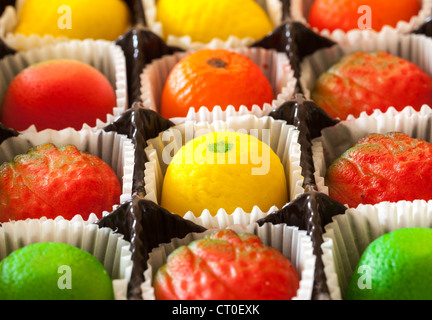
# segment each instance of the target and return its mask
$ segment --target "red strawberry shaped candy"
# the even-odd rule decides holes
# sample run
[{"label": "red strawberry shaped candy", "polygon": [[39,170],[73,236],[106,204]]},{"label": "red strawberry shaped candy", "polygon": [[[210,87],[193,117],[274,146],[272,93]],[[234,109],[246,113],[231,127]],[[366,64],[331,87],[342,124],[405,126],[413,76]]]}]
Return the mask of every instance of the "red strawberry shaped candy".
[{"label": "red strawberry shaped candy", "polygon": [[69,145],[58,148],[52,144],[45,144],[33,148],[26,154],[16,156],[12,162],[0,165],[0,222],[6,222],[10,220],[21,220],[29,218],[37,219],[42,217],[53,218],[60,216],[69,219],[78,214],[87,219],[91,213],[95,213],[101,219],[103,211],[111,211],[113,205],[118,204],[120,200],[121,190],[120,182],[111,167],[99,158],[89,153],[80,151],[75,146]]},{"label": "red strawberry shaped candy", "polygon": [[356,207],[360,204],[374,204],[385,201],[395,202],[403,200],[410,201],[418,199],[432,200],[432,144],[420,139],[414,139],[403,133],[395,132],[384,135],[378,134],[372,134],[362,139],[354,146],[333,162],[326,173],[326,184],[329,189],[329,195],[334,199],[351,207]]},{"label": "red strawberry shaped candy", "polygon": [[357,118],[363,111],[370,115],[376,108],[384,112],[392,106],[399,111],[409,105],[418,110],[425,104],[432,106],[432,78],[413,63],[385,52],[381,51],[373,53],[357,52],[346,56],[319,77],[312,93],[312,100],[332,117],[345,120],[350,114]]},{"label": "red strawberry shaped candy", "polygon": [[177,248],[168,258],[167,263],[158,270],[154,282],[155,298],[162,300],[288,300],[296,296],[300,279],[295,269],[289,260],[284,257],[279,251],[262,243],[259,237],[251,234],[237,234],[233,231],[228,229],[215,232],[201,239],[194,241],[188,245]]}]

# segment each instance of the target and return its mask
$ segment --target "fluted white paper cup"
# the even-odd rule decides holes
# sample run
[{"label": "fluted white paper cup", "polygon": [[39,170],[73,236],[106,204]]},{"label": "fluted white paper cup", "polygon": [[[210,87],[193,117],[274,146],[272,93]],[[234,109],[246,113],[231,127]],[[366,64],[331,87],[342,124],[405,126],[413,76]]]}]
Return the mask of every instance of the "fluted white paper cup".
[{"label": "fluted white paper cup", "polygon": [[[245,226],[234,225],[228,228],[238,233],[249,233],[258,236],[264,244],[273,247],[283,254],[293,265],[301,278],[300,285],[296,295],[292,300],[310,300],[312,295],[315,265],[316,258],[313,253],[313,248],[312,241],[305,231],[300,230],[296,227],[291,227],[283,224],[275,225],[267,223],[260,227],[256,224]],[[180,246],[186,246],[193,241],[202,238],[206,235],[218,229],[212,229],[202,233],[190,233],[184,238],[180,239],[176,238],[169,243],[161,244],[150,253],[147,263],[148,267],[144,274],[145,280],[141,287],[144,300],[155,300],[153,285],[153,279],[158,269],[166,263],[168,255]]]},{"label": "fluted white paper cup", "polygon": [[[160,204],[164,176],[170,161],[164,160],[166,151],[174,147],[174,152],[180,150],[183,145],[194,138],[211,132],[226,131],[232,131],[250,134],[255,136],[270,146],[273,151],[278,155],[284,168],[289,194],[289,201],[304,193],[303,183],[304,179],[301,175],[300,158],[300,146],[298,142],[299,132],[294,127],[281,120],[276,120],[270,117],[259,118],[252,115],[245,115],[231,118],[226,121],[202,122],[187,121],[163,132],[157,137],[147,141],[148,145],[145,152],[149,160],[146,164],[144,176],[145,182],[146,199]],[[207,228],[224,228],[232,224],[248,225],[281,208],[273,207],[267,212],[263,212],[259,207],[255,206],[251,212],[245,212],[242,208],[238,208],[233,212],[227,212],[222,208],[213,217],[207,209],[202,212],[187,212],[183,217]],[[170,148],[165,147],[170,144]]]},{"label": "fluted white paper cup", "polygon": [[66,220],[62,218],[58,218],[54,220],[48,219],[31,219],[5,223],[0,226],[0,260],[5,258],[14,251],[31,244],[46,242],[55,242],[68,244],[81,249],[91,254],[101,262],[113,281],[114,293],[115,300],[127,300],[127,286],[130,280],[132,267],[132,262],[129,242],[123,239],[123,235],[119,234],[108,228],[100,228],[95,224],[90,224],[78,216],[71,220]]}]

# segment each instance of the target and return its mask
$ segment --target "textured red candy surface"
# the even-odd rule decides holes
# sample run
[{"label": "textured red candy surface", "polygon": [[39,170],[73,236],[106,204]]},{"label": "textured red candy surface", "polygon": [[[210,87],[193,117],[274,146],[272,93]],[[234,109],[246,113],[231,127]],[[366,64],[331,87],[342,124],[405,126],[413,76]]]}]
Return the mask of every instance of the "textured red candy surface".
[{"label": "textured red candy surface", "polygon": [[111,167],[99,158],[89,153],[79,151],[75,146],[69,145],[58,148],[52,144],[44,144],[31,149],[27,154],[19,155],[11,163],[5,163],[0,166],[0,222],[6,222],[10,220],[37,219],[44,217],[51,219],[62,216],[68,220],[78,214],[87,219],[90,213],[94,213],[101,219],[103,211],[111,211],[113,205],[118,204],[120,200],[121,190],[120,182]]},{"label": "textured red candy surface", "polygon": [[374,204],[385,201],[395,202],[403,200],[412,201],[419,199],[432,200],[432,144],[419,139],[414,139],[400,132],[395,132],[384,135],[378,134],[372,134],[362,139],[353,147],[332,163],[326,174],[326,184],[329,188],[329,196],[336,200],[351,207],[356,207],[360,204]]},{"label": "textured red candy surface", "polygon": [[162,300],[274,300],[288,300],[296,296],[300,279],[295,269],[289,260],[274,248],[264,245],[257,236],[250,234],[237,234],[231,230],[222,230],[215,232],[204,238],[197,240],[186,246],[180,247],[169,256],[166,264],[158,270],[154,280],[155,298]]},{"label": "textured red candy surface", "polygon": [[350,114],[357,117],[363,112],[370,114],[376,109],[384,112],[392,106],[399,111],[409,105],[418,110],[425,104],[432,106],[432,78],[416,65],[408,61],[392,55],[386,52],[381,51],[372,53],[356,52],[346,56],[319,77],[312,92],[312,99],[333,118],[338,118],[345,120]]}]

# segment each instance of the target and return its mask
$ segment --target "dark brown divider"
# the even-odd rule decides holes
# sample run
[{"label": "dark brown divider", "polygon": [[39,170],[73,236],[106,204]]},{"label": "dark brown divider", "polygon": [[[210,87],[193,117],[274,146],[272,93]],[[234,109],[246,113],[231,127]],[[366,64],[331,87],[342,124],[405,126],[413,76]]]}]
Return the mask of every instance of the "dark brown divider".
[{"label": "dark brown divider", "polygon": [[[290,18],[286,18],[282,24],[278,26],[268,35],[262,39],[252,44],[251,47],[262,47],[268,49],[273,49],[279,52],[285,52],[290,60],[291,66],[294,71],[294,75],[298,79],[300,75],[300,64],[303,58],[317,50],[335,45],[334,42],[317,34],[300,23],[292,21]],[[297,82],[297,92],[303,92],[301,86]]]},{"label": "dark brown divider", "polygon": [[120,46],[125,54],[126,60],[128,87],[128,98],[131,106],[136,102],[140,101],[140,94],[141,82],[140,77],[146,65],[153,60],[161,57],[167,54],[172,54],[177,51],[181,51],[181,49],[173,47],[167,46],[161,38],[143,26],[136,26],[127,31],[127,32],[116,40],[116,44]]},{"label": "dark brown divider", "polygon": [[[0,59],[9,54],[14,54],[16,51],[10,48],[0,39]],[[7,6],[15,5],[15,0],[2,0],[0,4],[0,15],[2,15],[4,11]]]},{"label": "dark brown divider", "polygon": [[131,247],[133,266],[127,294],[128,300],[142,300],[142,293],[140,287],[144,280],[144,272],[147,268],[147,261],[151,250],[160,244],[169,242],[172,238],[183,238],[188,234],[194,232],[200,233],[207,230],[203,227],[195,224],[167,211],[154,203],[136,196],[131,200],[123,204],[117,209],[97,223],[99,227],[108,227],[124,235],[125,239],[131,243]]},{"label": "dark brown divider", "polygon": [[143,108],[140,102],[135,102],[131,109],[127,110],[124,114],[116,119],[113,124],[107,126],[103,129],[108,132],[113,131],[126,135],[133,142],[135,149],[135,158],[133,178],[132,195],[142,197],[145,195],[144,184],[144,176],[145,164],[148,160],[144,150],[147,146],[147,140],[154,138],[161,132],[165,131],[175,124],[170,121],[163,118],[154,111]]},{"label": "dark brown divider", "polygon": [[293,125],[299,130],[299,141],[301,148],[300,164],[302,168],[302,175],[304,178],[304,185],[305,193],[300,196],[289,203],[280,210],[271,214],[265,218],[261,219],[256,222],[260,225],[267,223],[279,224],[282,223],[292,226],[296,226],[301,230],[306,230],[312,239],[314,253],[316,257],[314,284],[312,295],[312,300],[329,300],[329,295],[322,257],[321,245],[323,241],[324,226],[330,222],[333,216],[345,213],[346,207],[322,193],[318,192],[314,176],[315,169],[313,164],[312,143],[312,139],[319,137],[322,129],[335,125],[340,121],[331,118],[312,101],[304,99],[303,94],[297,94],[295,98],[291,101],[286,102],[277,109],[270,113],[270,116],[276,119],[284,120]]},{"label": "dark brown divider", "polygon": [[0,144],[5,140],[11,137],[14,137],[19,135],[20,134],[16,131],[12,129],[10,129],[5,126],[0,122]]},{"label": "dark brown divider", "polygon": [[12,6],[15,5],[16,0],[2,0],[0,4],[0,16],[3,13],[6,7],[12,5]]},{"label": "dark brown divider", "polygon": [[432,17],[430,17],[426,19],[426,20],[422,25],[415,29],[412,33],[416,34],[420,34],[424,35],[428,37],[432,37]]}]

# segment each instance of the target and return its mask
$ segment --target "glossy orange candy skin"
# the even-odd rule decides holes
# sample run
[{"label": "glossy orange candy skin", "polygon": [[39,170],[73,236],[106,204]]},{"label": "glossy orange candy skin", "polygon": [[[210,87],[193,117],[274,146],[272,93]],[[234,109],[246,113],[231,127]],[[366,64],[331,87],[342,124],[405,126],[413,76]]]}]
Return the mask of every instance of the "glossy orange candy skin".
[{"label": "glossy orange candy skin", "polygon": [[66,219],[71,219],[79,213],[86,220],[92,212],[101,218],[103,211],[112,211],[112,206],[120,202],[121,188],[120,182],[112,169],[98,157],[85,152],[81,152],[74,146],[68,145],[58,149],[52,144],[44,144],[31,149],[28,153],[15,157],[14,161],[0,166],[0,222],[7,222],[13,220],[38,219],[44,217],[51,219],[62,216]]},{"label": "glossy orange candy skin", "polygon": [[165,300],[288,300],[296,296],[300,279],[294,267],[282,254],[272,247],[265,246],[257,236],[250,234],[236,234],[233,230],[226,229],[215,232],[204,238],[193,242],[188,246],[181,246],[169,256],[168,261],[157,273],[154,280],[154,286],[156,299]]},{"label": "glossy orange candy skin", "polygon": [[386,201],[395,202],[404,200],[411,201],[419,199],[432,200],[432,144],[419,139],[414,139],[403,133],[393,132],[385,135],[379,134],[372,134],[362,139],[353,147],[332,163],[327,172],[326,179],[330,197],[350,207],[356,207],[361,204],[375,204]]},{"label": "glossy orange candy skin", "polygon": [[432,106],[432,78],[415,64],[411,62],[383,51],[369,53],[365,52],[355,52],[344,57],[327,71],[320,76],[311,95],[313,100],[332,117],[344,120],[350,115],[358,118],[363,111],[370,115],[375,110],[387,111],[390,106],[399,111],[410,105],[417,111],[425,104]]},{"label": "glossy orange candy skin", "polygon": [[271,103],[273,99],[273,90],[269,81],[262,71],[249,57],[232,51],[221,49],[202,49],[189,54],[177,63],[171,71],[166,81],[161,98],[161,115],[166,118],[185,117],[192,106],[197,112],[200,107],[207,107],[211,112],[215,106],[220,106],[224,111],[230,104],[238,110],[241,105],[250,108],[254,105],[262,106],[266,103]]},{"label": "glossy orange candy skin", "polygon": [[396,27],[399,21],[403,21],[408,22],[419,13],[420,7],[418,0],[325,0],[315,0],[312,5],[309,14],[308,21],[312,28],[316,28],[321,31],[325,29],[332,31],[339,29],[346,32],[355,29],[359,29],[359,19],[363,19],[365,13],[364,9],[359,11],[360,6],[369,6],[371,15],[371,28],[377,31],[381,31],[384,26]]}]

